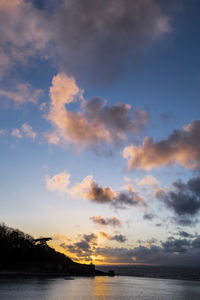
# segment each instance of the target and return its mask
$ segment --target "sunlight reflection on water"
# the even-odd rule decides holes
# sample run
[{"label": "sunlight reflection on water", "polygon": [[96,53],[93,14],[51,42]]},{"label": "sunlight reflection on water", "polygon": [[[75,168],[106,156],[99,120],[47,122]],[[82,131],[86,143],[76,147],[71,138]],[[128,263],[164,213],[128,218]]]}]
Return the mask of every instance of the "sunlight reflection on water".
[{"label": "sunlight reflection on water", "polygon": [[123,277],[118,276],[114,277],[79,278],[73,280],[65,280],[62,278],[53,279],[41,278],[28,278],[22,279],[16,278],[8,279],[0,279],[0,300],[8,300],[12,299],[19,300],[26,299],[31,300],[35,299],[40,300],[72,300],[85,299],[90,300],[94,299],[103,300],[130,300],[128,299],[142,300],[196,300],[200,299],[200,286],[199,282],[175,280],[139,278],[133,277]]}]

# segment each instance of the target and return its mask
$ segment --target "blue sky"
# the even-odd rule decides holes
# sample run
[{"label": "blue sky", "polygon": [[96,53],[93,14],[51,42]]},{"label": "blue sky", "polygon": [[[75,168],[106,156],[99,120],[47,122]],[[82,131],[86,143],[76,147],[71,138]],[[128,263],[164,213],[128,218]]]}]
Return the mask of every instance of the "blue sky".
[{"label": "blue sky", "polygon": [[[0,50],[0,121],[1,203],[0,220],[10,226],[18,228],[35,236],[53,236],[52,246],[79,261],[101,263],[138,263],[159,264],[166,260],[170,264],[193,263],[191,256],[199,257],[198,241],[200,198],[199,194],[200,132],[199,114],[200,76],[199,1],[169,1],[167,8],[163,1],[149,0],[85,1],[55,1],[52,9],[49,1],[36,1],[14,0],[11,4],[0,0],[1,29]],[[117,218],[119,225],[113,224],[112,218]]]}]

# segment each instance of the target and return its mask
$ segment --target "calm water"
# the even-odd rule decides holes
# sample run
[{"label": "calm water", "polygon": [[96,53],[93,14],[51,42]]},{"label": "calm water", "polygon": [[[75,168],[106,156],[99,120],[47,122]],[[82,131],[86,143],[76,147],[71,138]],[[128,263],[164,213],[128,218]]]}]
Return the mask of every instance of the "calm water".
[{"label": "calm water", "polygon": [[74,300],[83,299],[89,300],[94,299],[109,300],[113,299],[118,300],[127,300],[131,299],[140,300],[146,299],[151,300],[198,300],[200,299],[200,282],[160,279],[152,279],[132,277],[124,277],[119,276],[115,277],[77,278],[74,280],[65,280],[61,278],[54,279],[34,278],[19,279],[14,278],[10,279],[0,279],[0,300],[19,300],[24,299],[31,300],[35,299],[40,300]]}]

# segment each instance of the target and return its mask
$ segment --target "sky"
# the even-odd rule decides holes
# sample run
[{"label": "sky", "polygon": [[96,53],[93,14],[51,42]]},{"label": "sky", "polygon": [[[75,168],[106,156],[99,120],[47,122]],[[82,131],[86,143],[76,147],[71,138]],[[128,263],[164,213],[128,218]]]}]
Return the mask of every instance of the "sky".
[{"label": "sky", "polygon": [[1,184],[0,211],[0,221],[11,227],[17,228],[36,237],[52,236],[51,246],[79,262],[101,264],[195,265],[200,259],[199,215],[200,211],[200,121],[199,117],[200,103],[200,37],[199,0],[95,0],[14,0],[10,1],[0,0],[0,179]]}]

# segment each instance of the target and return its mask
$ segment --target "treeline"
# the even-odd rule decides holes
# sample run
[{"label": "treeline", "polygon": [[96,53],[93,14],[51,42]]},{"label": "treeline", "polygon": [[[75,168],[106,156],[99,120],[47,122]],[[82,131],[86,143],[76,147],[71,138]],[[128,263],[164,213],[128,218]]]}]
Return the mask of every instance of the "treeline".
[{"label": "treeline", "polygon": [[33,264],[37,263],[38,264],[49,264],[47,263],[56,264],[66,264],[73,263],[70,258],[66,257],[64,254],[57,252],[46,244],[45,241],[41,243],[35,240],[32,236],[28,235],[17,229],[10,228],[4,224],[0,224],[0,267],[6,267],[11,268],[18,267],[16,268],[23,267]]}]

